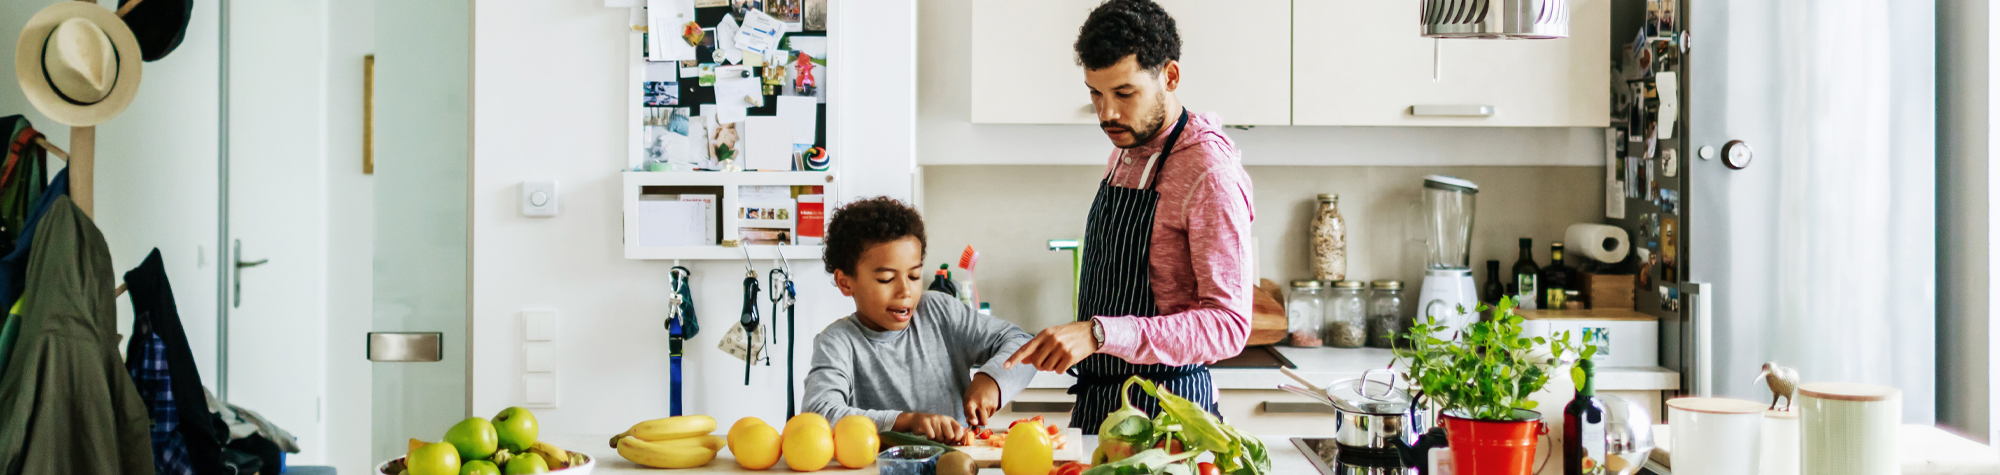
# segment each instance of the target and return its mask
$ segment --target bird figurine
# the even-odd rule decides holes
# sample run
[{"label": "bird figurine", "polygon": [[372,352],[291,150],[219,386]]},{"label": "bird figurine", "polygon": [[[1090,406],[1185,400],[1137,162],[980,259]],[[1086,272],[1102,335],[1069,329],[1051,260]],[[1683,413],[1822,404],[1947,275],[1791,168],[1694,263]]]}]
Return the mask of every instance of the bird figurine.
[{"label": "bird figurine", "polygon": [[1789,411],[1799,382],[1799,375],[1796,369],[1781,366],[1774,362],[1767,362],[1762,367],[1762,372],[1752,382],[1761,380],[1766,383],[1769,388],[1773,393],[1773,402],[1770,409],[1775,410],[1780,410],[1777,402],[1781,397],[1787,402],[1783,411]]}]

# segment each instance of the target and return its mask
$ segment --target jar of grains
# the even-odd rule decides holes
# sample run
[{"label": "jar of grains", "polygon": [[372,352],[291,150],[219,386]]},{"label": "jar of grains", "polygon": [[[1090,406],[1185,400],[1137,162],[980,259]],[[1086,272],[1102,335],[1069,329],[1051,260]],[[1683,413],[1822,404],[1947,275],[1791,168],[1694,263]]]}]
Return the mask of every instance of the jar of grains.
[{"label": "jar of grains", "polygon": [[1292,284],[1291,293],[1286,304],[1288,323],[1288,332],[1287,343],[1296,347],[1320,347],[1324,343],[1320,335],[1323,319],[1325,291],[1319,280],[1294,280]]},{"label": "jar of grains", "polygon": [[1359,281],[1340,281],[1333,284],[1334,288],[1326,300],[1326,320],[1324,335],[1327,345],[1340,348],[1359,348],[1366,344],[1366,307],[1363,294],[1364,290],[1364,283]]},{"label": "jar of grains", "polygon": [[1318,194],[1316,211],[1310,224],[1311,270],[1314,274],[1314,278],[1325,281],[1339,281],[1346,279],[1346,231],[1343,218],[1337,208],[1338,195],[1333,194]]}]

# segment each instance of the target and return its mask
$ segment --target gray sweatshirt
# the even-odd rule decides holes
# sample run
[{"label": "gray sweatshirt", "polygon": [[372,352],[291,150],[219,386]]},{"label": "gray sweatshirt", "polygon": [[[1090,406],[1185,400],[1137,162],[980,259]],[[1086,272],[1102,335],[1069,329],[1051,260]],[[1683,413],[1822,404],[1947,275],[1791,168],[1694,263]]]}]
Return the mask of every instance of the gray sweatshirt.
[{"label": "gray sweatshirt", "polygon": [[877,332],[862,325],[855,314],[833,322],[815,338],[811,372],[807,376],[804,410],[821,414],[831,422],[856,413],[872,418],[880,430],[889,430],[902,412],[919,412],[951,416],[964,424],[964,395],[970,382],[974,365],[994,379],[1000,389],[1001,404],[1011,401],[1032,380],[1036,371],[1032,365],[1017,365],[1012,370],[1000,368],[1003,362],[1032,337],[1015,325],[977,312],[959,300],[940,292],[925,292],[908,327],[901,331]]}]

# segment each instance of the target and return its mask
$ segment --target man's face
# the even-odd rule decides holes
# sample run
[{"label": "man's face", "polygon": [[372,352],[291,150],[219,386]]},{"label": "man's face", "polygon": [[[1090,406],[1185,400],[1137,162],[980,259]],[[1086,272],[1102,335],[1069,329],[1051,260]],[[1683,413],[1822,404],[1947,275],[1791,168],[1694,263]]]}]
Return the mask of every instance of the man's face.
[{"label": "man's face", "polygon": [[1167,118],[1167,95],[1176,89],[1178,84],[1178,63],[1170,60],[1157,71],[1149,71],[1139,65],[1135,55],[1128,55],[1116,64],[1103,69],[1086,71],[1086,81],[1101,128],[1114,145],[1121,148],[1132,148],[1148,142],[1162,130]]},{"label": "man's face", "polygon": [[872,245],[862,252],[855,267],[857,275],[850,275],[844,270],[836,270],[835,275],[836,284],[843,294],[853,298],[861,321],[866,326],[875,331],[895,331],[907,328],[922,294],[923,252],[922,245],[914,236],[908,236],[898,240]]}]

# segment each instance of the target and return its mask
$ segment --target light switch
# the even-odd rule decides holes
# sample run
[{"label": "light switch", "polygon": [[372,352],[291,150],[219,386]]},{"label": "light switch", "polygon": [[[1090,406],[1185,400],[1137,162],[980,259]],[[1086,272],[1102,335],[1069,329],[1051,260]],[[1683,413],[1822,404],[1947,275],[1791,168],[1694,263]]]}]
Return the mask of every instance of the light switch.
[{"label": "light switch", "polygon": [[556,354],[553,343],[530,343],[524,348],[525,366],[525,371],[529,373],[553,373],[557,367]]},{"label": "light switch", "polygon": [[524,402],[526,406],[545,408],[553,408],[559,403],[559,393],[556,378],[552,375],[529,375],[524,378],[525,395]]},{"label": "light switch", "polygon": [[557,321],[558,315],[557,311],[550,309],[526,309],[522,311],[524,319],[524,329],[525,341],[538,342],[555,341],[557,332]]},{"label": "light switch", "polygon": [[521,200],[520,207],[522,216],[537,217],[552,217],[557,215],[558,205],[558,182],[554,180],[524,181],[521,186]]}]

